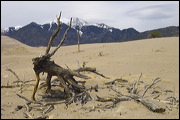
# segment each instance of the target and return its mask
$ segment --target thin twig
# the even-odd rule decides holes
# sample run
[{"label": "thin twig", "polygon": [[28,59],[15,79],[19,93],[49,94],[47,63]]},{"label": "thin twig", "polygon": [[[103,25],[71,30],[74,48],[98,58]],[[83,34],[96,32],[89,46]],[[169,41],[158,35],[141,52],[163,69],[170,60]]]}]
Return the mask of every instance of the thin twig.
[{"label": "thin twig", "polygon": [[136,94],[137,92],[139,81],[142,76],[142,71],[139,77],[139,79],[137,79],[137,80],[133,85],[133,87],[131,91],[132,94]]},{"label": "thin twig", "polygon": [[30,113],[26,111],[27,112],[24,112],[25,115],[32,119],[34,119],[34,118]]},{"label": "thin twig", "polygon": [[30,109],[28,104],[31,104],[28,102],[29,103],[25,102],[26,112],[30,112]]},{"label": "thin twig", "polygon": [[123,96],[123,94],[119,91],[117,91],[117,90],[112,87],[114,86],[110,87],[110,89],[117,93],[119,93],[117,94]]},{"label": "thin twig", "polygon": [[21,81],[15,72],[11,69],[5,65],[6,67],[6,71],[9,71],[15,75],[15,77],[19,80],[17,81]]},{"label": "thin twig", "polygon": [[142,71],[141,73],[138,80],[137,79],[136,85],[136,89],[138,89],[139,81],[140,80],[142,76]]},{"label": "thin twig", "polygon": [[155,84],[161,81],[161,79],[159,78],[157,78],[153,80],[152,84],[148,85],[144,91],[142,95],[142,99],[143,98],[149,88],[150,88]]},{"label": "thin twig", "polygon": [[171,111],[172,111],[172,108],[168,107],[170,106],[165,106]]},{"label": "thin twig", "polygon": [[48,108],[43,111],[43,115],[44,115],[49,112],[53,110],[54,108],[54,106],[53,105],[49,105]]},{"label": "thin twig", "polygon": [[78,65],[77,64],[77,69],[81,68],[80,67],[79,61],[77,59],[76,61]]},{"label": "thin twig", "polygon": [[37,101],[33,101],[29,100],[25,97],[21,95],[17,94],[16,93],[17,96],[25,100],[30,103],[32,103],[44,105],[43,103]]},{"label": "thin twig", "polygon": [[154,97],[153,99],[157,99],[162,93],[160,93],[160,94]]},{"label": "thin twig", "polygon": [[121,82],[127,82],[129,81],[121,78],[120,79],[116,79],[112,81],[104,83],[106,84],[104,85],[112,84],[110,85],[115,84],[116,81]]},{"label": "thin twig", "polygon": [[110,79],[110,78],[105,76],[102,74],[95,71],[92,73],[94,73],[103,77],[103,78]]}]

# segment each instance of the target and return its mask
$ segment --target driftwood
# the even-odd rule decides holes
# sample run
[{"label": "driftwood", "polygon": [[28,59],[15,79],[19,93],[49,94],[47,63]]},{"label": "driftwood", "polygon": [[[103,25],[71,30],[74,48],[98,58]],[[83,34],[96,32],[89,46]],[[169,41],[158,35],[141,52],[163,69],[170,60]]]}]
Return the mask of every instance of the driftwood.
[{"label": "driftwood", "polygon": [[[144,98],[145,95],[149,88],[151,87],[160,81],[162,80],[159,78],[154,79],[152,83],[153,84],[148,85],[145,90],[144,90],[142,95],[138,95],[137,89],[138,87],[139,81],[142,75],[142,72],[139,78],[136,82],[129,86],[133,87],[129,90],[132,90],[128,93],[130,93],[129,95],[125,95],[120,92],[119,92],[116,90],[112,89],[112,87],[109,87],[119,95],[116,97],[110,97],[102,98],[98,96],[97,97],[97,101],[105,102],[110,101],[114,102],[113,103],[110,107],[109,105],[108,108],[115,107],[117,103],[124,101],[127,101],[134,100],[138,102],[140,102],[150,110],[154,112],[160,113],[165,112],[165,109],[160,107],[154,103]],[[108,82],[108,84],[111,83],[111,84],[115,82],[113,80],[112,82]],[[130,89],[127,86],[128,90]]]}]

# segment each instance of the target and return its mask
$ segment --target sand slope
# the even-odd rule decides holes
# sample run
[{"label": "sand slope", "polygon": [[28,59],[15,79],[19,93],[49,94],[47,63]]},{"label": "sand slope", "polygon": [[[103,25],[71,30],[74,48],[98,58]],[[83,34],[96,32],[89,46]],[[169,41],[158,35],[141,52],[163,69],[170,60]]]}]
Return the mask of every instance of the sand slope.
[{"label": "sand slope", "polygon": [[18,55],[18,54],[22,55],[31,54],[31,52],[27,49],[31,49],[31,47],[24,44],[12,38],[5,36],[1,36],[1,56],[2,54],[7,55],[16,55],[14,54]]},{"label": "sand slope", "polygon": [[[102,87],[105,82],[118,78],[122,78],[127,79],[130,83],[138,79],[141,72],[143,73],[141,80],[146,84],[151,83],[152,79],[159,77],[163,78],[160,84],[158,85],[165,89],[169,89],[175,91],[174,97],[179,97],[179,37],[169,37],[165,38],[162,38],[119,43],[86,44],[80,46],[81,52],[77,52],[77,45],[69,46],[64,46],[60,48],[57,52],[52,58],[56,63],[65,68],[65,64],[72,69],[77,69],[77,60],[81,64],[85,61],[88,67],[96,67],[98,71],[111,78],[108,80],[94,74],[86,74],[92,78],[87,81],[86,87],[94,86],[97,84]],[[170,118],[179,118],[179,109],[173,108],[172,111],[168,110],[165,103],[159,103],[157,104],[167,109],[166,112],[162,114],[154,113],[150,111],[142,105],[134,102],[130,101],[119,103],[117,107],[112,109],[91,111],[82,109],[85,107],[90,107],[95,106],[102,103],[94,101],[90,101],[82,107],[81,105],[71,104],[67,109],[64,104],[60,104],[56,105],[54,110],[47,114],[52,118],[66,118],[64,119],[73,118],[86,118],[96,118],[100,119],[107,118],[115,119],[119,118],[121,119],[138,118],[159,118],[163,119]],[[17,80],[13,74],[5,70],[5,65],[6,65],[15,71],[19,76],[21,80],[29,80],[35,78],[32,62],[32,58],[36,57],[45,52],[45,48],[41,47],[37,48],[30,47],[18,42],[13,39],[3,36],[1,36],[1,81],[1,85],[5,85],[12,82]],[[1,118],[15,118],[19,119],[24,117],[22,110],[18,111],[14,111],[17,105],[24,105],[24,101],[15,94],[18,93],[18,88],[1,88]],[[92,92],[92,96],[94,97],[97,95],[102,96],[108,96],[112,95],[112,91],[103,90],[98,92]],[[32,93],[33,87],[31,86],[21,94],[30,99]],[[39,90],[36,96],[39,99],[38,93],[42,93],[43,90]],[[164,99],[165,95],[163,96],[159,99]],[[40,77],[45,79],[45,75]],[[33,84],[36,82],[32,82]],[[172,95],[168,93],[166,94]]]}]

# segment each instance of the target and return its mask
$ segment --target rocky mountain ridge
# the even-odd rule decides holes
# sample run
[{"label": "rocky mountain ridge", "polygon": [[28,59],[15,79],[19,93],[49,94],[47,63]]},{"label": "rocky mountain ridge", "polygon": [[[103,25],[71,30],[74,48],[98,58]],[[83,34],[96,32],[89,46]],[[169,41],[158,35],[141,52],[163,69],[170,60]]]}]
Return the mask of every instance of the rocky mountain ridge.
[{"label": "rocky mountain ridge", "polygon": [[[121,30],[117,28],[111,27],[103,23],[89,24],[85,21],[79,18],[73,18],[72,26],[67,36],[67,40],[65,40],[64,45],[72,45],[77,44],[77,38],[78,40],[77,33],[78,29],[80,29],[81,36],[80,41],[81,44],[98,43],[120,42],[135,40],[144,39],[148,38],[148,34],[149,34],[153,31],[158,31],[160,32],[162,37],[180,36],[179,35],[179,26],[172,26],[170,27],[153,30],[143,32],[139,32],[135,29],[133,28],[129,28]],[[34,22],[31,22],[30,24],[23,26],[10,27],[6,29],[5,30],[1,29],[1,35],[5,35],[18,40],[19,41],[27,45],[32,46],[47,46],[49,39],[56,29],[57,25],[56,22],[52,21],[52,22],[41,25]],[[60,31],[55,39],[52,44],[52,46],[57,46],[59,43],[65,31],[68,27],[68,23],[62,23]]]}]

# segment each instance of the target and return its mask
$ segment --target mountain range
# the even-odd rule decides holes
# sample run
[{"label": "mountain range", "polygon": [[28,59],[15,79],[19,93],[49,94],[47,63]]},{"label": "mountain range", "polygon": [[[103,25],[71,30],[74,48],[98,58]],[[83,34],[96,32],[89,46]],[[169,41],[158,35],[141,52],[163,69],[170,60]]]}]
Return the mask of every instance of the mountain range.
[{"label": "mountain range", "polygon": [[[103,23],[91,24],[79,18],[73,18],[72,26],[70,30],[67,35],[67,39],[65,40],[63,45],[73,45],[77,44],[78,39],[77,34],[78,29],[80,29],[80,44],[99,43],[120,42],[130,41],[144,39],[148,38],[148,36],[151,32],[156,31],[160,32],[162,38],[163,37],[168,37],[179,36],[179,26],[171,26],[169,27],[152,30],[147,31],[143,32],[139,32],[135,29],[133,28],[129,28],[121,30],[117,28],[111,27]],[[47,46],[49,39],[57,28],[57,26],[56,22],[52,22],[41,25],[34,22],[31,22],[30,24],[23,26],[10,27],[5,29],[1,29],[1,35],[5,35],[18,40],[19,41],[27,45],[32,46]],[[57,46],[62,38],[62,37],[64,33],[68,27],[69,23],[62,23],[60,30],[60,31],[53,41],[52,46]]]}]

